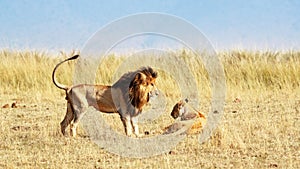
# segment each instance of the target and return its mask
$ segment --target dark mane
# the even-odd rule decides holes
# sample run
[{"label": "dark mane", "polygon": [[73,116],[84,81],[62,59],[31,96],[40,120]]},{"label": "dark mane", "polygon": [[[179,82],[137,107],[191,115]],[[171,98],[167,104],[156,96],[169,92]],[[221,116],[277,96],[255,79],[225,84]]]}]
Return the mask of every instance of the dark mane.
[{"label": "dark mane", "polygon": [[145,74],[146,76],[154,78],[157,78],[158,75],[157,72],[156,72],[150,67],[144,67],[139,69],[140,72]]},{"label": "dark mane", "polygon": [[[113,83],[113,88],[117,88],[122,89],[132,106],[141,110],[144,105],[149,101],[149,94],[147,90],[147,87],[152,84],[148,84],[148,82],[152,81],[152,80],[157,78],[158,74],[150,67],[142,67],[136,71],[132,72],[125,73],[114,85]],[[140,86],[145,85],[142,87]]]},{"label": "dark mane", "polygon": [[150,67],[143,67],[135,71],[126,73],[122,75],[120,79],[116,82],[114,83],[112,87],[120,88],[125,86],[128,87],[129,87],[131,83],[134,79],[136,75],[136,74],[141,73],[145,74],[147,77],[152,78],[157,78],[158,74]]}]

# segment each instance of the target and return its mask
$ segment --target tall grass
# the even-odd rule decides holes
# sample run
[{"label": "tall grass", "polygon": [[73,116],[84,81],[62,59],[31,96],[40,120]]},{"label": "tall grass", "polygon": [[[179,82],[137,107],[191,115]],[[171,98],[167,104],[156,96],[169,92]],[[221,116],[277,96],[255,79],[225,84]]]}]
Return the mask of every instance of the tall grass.
[{"label": "tall grass", "polygon": [[230,51],[232,52],[221,53],[220,56],[224,63],[225,67],[226,78],[228,86],[235,88],[246,89],[254,89],[258,88],[275,90],[280,89],[294,89],[299,87],[300,83],[300,52],[291,51],[287,52],[256,52],[234,51]]},{"label": "tall grass", "polygon": [[[67,56],[63,56],[60,58],[50,56],[47,52],[25,51],[12,51],[4,50],[0,52],[0,53],[1,62],[0,60],[0,77],[1,85],[0,89],[1,93],[10,93],[37,92],[45,92],[54,91],[53,84],[51,80],[51,74],[54,67],[58,62]],[[71,64],[67,64],[63,67],[63,71],[59,71],[58,79],[63,82],[66,82],[70,80],[71,71],[73,66]]]},{"label": "tall grass", "polygon": [[[299,88],[300,84],[300,51],[276,52],[265,52],[255,51],[257,52],[242,51],[238,51],[220,52],[218,55],[223,64],[226,77],[227,88],[234,90],[255,90],[259,89],[266,90],[278,90],[285,89],[294,90]],[[60,61],[72,55],[63,53],[58,57],[45,52],[27,51],[18,51],[2,50],[0,53],[0,80],[1,84],[0,93],[9,93],[32,92],[37,91],[50,93],[57,92],[57,88],[52,84],[51,76],[54,66]],[[176,51],[176,56],[185,59],[198,83],[200,89],[206,91],[209,87],[208,75],[205,68],[199,59],[189,51],[186,50]],[[117,67],[122,63],[125,57],[118,57],[111,55],[102,61],[97,74],[101,77],[101,83],[109,84],[113,83],[112,76]],[[58,80],[64,84],[72,84],[74,67],[76,61],[65,64],[59,68],[57,75]],[[160,84],[165,91],[171,90],[175,79],[169,80],[173,82],[168,83],[167,80]],[[168,79],[167,75],[162,73],[160,77]]]}]

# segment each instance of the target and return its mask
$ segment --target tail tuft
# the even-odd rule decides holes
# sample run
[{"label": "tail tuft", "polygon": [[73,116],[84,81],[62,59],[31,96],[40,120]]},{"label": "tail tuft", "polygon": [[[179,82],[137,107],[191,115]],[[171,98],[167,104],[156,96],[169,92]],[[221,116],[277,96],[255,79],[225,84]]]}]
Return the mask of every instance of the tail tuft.
[{"label": "tail tuft", "polygon": [[73,57],[66,59],[69,60],[67,61],[76,59],[80,56],[79,55],[75,55]]}]

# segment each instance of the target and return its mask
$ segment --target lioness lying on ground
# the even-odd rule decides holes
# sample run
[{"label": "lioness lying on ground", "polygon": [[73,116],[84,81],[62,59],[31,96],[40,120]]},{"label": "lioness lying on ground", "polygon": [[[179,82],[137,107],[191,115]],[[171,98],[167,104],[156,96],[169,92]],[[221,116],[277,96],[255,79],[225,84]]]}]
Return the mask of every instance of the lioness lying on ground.
[{"label": "lioness lying on ground", "polygon": [[185,100],[181,100],[175,104],[171,113],[170,113],[172,117],[176,120],[175,123],[174,123],[166,128],[164,134],[168,134],[173,133],[181,129],[182,128],[189,128],[188,130],[188,134],[192,134],[200,132],[204,122],[205,122],[205,118],[206,119],[204,115],[198,111],[194,110],[189,110],[187,103],[188,101],[186,98]]}]

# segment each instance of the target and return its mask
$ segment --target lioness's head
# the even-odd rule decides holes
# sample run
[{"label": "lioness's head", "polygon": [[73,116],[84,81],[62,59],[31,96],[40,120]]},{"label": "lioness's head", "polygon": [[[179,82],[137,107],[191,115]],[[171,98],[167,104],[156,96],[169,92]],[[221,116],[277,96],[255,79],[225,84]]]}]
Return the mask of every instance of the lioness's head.
[{"label": "lioness's head", "polygon": [[184,106],[187,101],[188,100],[181,100],[175,104],[171,113],[171,116],[175,119],[176,119],[183,114],[185,110],[184,111]]},{"label": "lioness's head", "polygon": [[147,103],[152,96],[157,95],[158,95],[158,91],[156,85],[156,79],[158,75],[156,71],[155,71],[150,67],[144,67],[146,68],[141,68],[136,74],[131,82],[129,86],[129,96],[131,100],[132,105],[137,108],[141,109],[143,105]]}]

